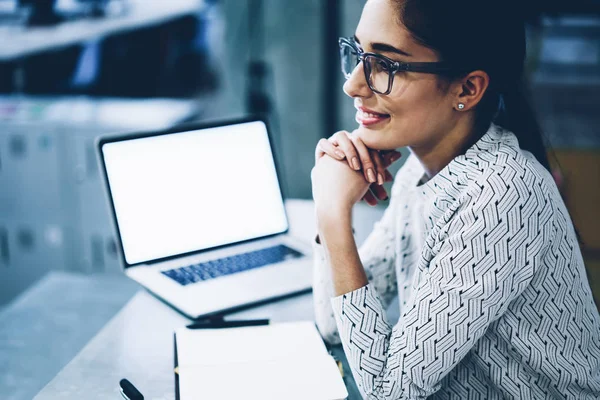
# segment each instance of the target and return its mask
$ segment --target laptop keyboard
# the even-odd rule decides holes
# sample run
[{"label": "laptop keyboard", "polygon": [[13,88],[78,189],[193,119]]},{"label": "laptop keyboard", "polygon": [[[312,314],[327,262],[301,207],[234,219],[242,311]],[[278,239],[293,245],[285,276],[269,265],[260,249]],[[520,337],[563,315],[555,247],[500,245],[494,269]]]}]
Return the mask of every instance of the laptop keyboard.
[{"label": "laptop keyboard", "polygon": [[278,245],[272,247],[245,253],[179,268],[160,272],[183,286],[200,281],[205,281],[211,279],[281,262],[285,260],[302,257],[303,254],[284,245]]}]

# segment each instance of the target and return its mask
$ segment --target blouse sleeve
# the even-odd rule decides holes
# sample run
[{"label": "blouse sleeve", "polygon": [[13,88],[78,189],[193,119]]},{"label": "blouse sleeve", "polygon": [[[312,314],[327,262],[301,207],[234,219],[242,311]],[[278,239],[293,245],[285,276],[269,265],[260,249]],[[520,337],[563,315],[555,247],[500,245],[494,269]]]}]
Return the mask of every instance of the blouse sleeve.
[{"label": "blouse sleeve", "polygon": [[550,207],[532,207],[527,197],[501,190],[507,185],[499,180],[490,191],[466,194],[443,217],[441,228],[428,237],[424,249],[412,300],[393,329],[387,322],[382,299],[372,283],[331,300],[342,343],[358,386],[366,399],[384,399],[425,398],[435,393],[440,387],[440,382],[465,356],[474,344],[486,331],[489,325],[503,314],[508,306],[531,282],[535,265],[540,262],[545,244],[551,239],[553,212]]},{"label": "blouse sleeve", "polygon": [[[369,281],[381,300],[382,307],[386,308],[397,294],[397,283],[395,269],[395,205],[394,194],[380,221],[375,223],[373,230],[359,249],[359,255]],[[326,341],[333,344],[341,343],[331,304],[331,299],[334,295],[333,283],[331,275],[331,270],[325,257],[325,252],[322,246],[313,239],[313,296],[316,324],[321,334]]]}]

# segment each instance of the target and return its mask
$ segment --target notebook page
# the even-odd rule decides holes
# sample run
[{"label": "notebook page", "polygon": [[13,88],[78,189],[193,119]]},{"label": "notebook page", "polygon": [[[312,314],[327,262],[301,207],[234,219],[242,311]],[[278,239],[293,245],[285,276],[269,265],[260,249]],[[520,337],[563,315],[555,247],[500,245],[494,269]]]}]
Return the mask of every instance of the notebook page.
[{"label": "notebook page", "polygon": [[305,321],[301,322],[280,323],[264,326],[246,327],[223,329],[206,329],[192,330],[185,328],[176,331],[179,367],[188,366],[213,365],[271,360],[286,359],[300,355],[308,357],[314,357],[328,355],[326,348],[313,322]]},{"label": "notebook page", "polygon": [[200,399],[230,399],[234,398],[247,399],[321,399],[326,400],[345,399],[348,394],[336,363],[329,355],[313,321],[280,323],[274,325],[223,329],[206,329],[198,330],[180,329],[176,331],[180,396],[181,400]]},{"label": "notebook page", "polygon": [[180,367],[180,400],[200,399],[223,400],[227,399],[294,400],[330,400],[345,399],[348,394],[335,361],[328,355],[318,357],[304,358],[292,360],[275,360],[246,363],[240,363],[190,367]]}]

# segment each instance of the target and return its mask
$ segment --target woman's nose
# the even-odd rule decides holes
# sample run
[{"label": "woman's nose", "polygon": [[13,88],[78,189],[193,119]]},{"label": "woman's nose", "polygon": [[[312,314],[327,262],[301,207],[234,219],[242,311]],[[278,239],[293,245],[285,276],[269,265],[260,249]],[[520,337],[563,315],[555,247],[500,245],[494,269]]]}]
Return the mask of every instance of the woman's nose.
[{"label": "woman's nose", "polygon": [[350,97],[368,97],[373,95],[373,93],[370,89],[366,81],[363,68],[362,60],[354,69],[349,77],[344,84],[343,87],[344,92]]}]

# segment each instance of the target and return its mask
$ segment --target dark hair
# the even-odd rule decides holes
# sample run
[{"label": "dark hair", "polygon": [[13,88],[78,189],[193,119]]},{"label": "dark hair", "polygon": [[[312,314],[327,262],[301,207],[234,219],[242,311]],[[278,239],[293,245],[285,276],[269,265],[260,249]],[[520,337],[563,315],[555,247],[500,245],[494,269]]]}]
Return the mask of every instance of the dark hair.
[{"label": "dark hair", "polygon": [[490,76],[490,85],[477,109],[476,124],[479,132],[485,133],[492,121],[513,132],[518,140],[521,148],[532,153],[541,164],[551,173],[544,139],[528,95],[524,71],[526,51],[525,23],[524,16],[519,16],[519,6],[511,6],[511,0],[500,1],[462,0],[392,0],[398,8],[399,22],[406,27],[417,42],[435,51],[441,59],[455,68],[457,74],[445,76],[449,81],[475,70],[484,70]]}]

